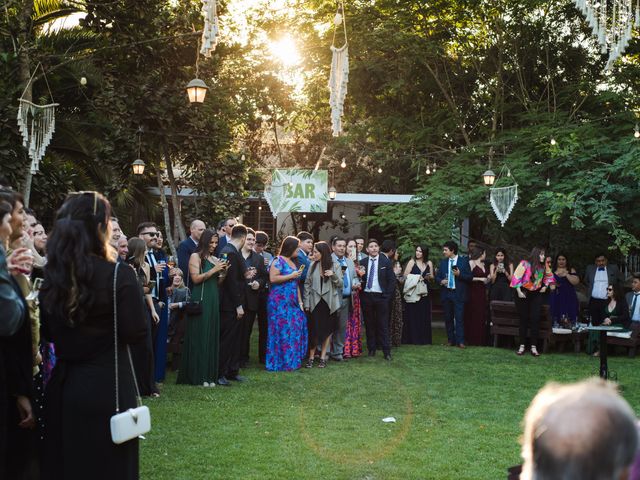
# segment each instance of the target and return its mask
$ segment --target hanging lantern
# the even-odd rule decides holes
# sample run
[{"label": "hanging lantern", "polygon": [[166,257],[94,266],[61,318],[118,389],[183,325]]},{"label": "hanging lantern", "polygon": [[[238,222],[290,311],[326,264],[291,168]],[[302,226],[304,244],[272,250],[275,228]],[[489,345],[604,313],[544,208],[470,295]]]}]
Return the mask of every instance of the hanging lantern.
[{"label": "hanging lantern", "polygon": [[188,96],[190,103],[203,103],[207,92],[209,88],[204,81],[198,78],[195,78],[189,82],[186,88]]},{"label": "hanging lantern", "polygon": [[484,185],[487,186],[493,186],[495,182],[496,175],[493,171],[489,169],[489,170],[485,171],[482,176],[483,176]]},{"label": "hanging lantern", "polygon": [[331,200],[335,200],[335,199],[337,195],[337,191],[335,187],[330,187],[328,193],[330,201]]},{"label": "hanging lantern", "polygon": [[144,172],[146,165],[142,159],[138,158],[132,164],[132,166],[133,174],[138,175],[142,175]]}]

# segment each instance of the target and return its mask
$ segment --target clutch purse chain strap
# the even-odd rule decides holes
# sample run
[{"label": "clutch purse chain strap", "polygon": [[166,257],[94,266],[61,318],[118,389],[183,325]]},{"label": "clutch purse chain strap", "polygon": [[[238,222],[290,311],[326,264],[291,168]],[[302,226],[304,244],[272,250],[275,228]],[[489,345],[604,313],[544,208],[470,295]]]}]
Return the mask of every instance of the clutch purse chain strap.
[{"label": "clutch purse chain strap", "polygon": [[[120,413],[119,404],[119,386],[118,363],[118,344],[117,321],[117,274],[120,263],[116,262],[114,270],[113,291],[114,330],[114,345],[115,367],[115,393],[116,413]],[[127,346],[127,351],[136,393],[137,406],[141,406],[141,398],[130,351],[128,344]]]}]

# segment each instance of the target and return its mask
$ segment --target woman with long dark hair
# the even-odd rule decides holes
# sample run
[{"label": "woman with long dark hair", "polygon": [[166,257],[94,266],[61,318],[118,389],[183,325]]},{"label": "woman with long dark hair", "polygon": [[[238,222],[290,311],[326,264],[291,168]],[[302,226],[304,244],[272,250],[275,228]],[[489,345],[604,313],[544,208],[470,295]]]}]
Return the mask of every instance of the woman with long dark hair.
[{"label": "woman with long dark hair", "polygon": [[188,315],[186,331],[182,348],[181,363],[177,379],[177,384],[201,385],[207,387],[214,387],[216,382],[225,386],[229,385],[228,380],[218,377],[219,363],[220,319],[219,296],[218,284],[221,274],[228,266],[227,262],[220,260],[213,255],[218,245],[218,234],[212,230],[207,229],[201,235],[197,249],[189,258],[189,272],[193,288],[191,295],[191,302],[201,302],[201,313],[193,315]]},{"label": "woman with long dark hair", "polygon": [[[407,344],[412,344],[423,345],[432,343],[432,309],[430,296],[428,294],[423,296],[416,302],[405,302],[402,332],[402,343]],[[429,259],[429,251],[427,245],[422,244],[415,246],[415,253],[412,259],[409,260],[404,270],[403,278],[406,279],[410,275],[420,275],[426,284],[434,278],[434,270],[432,262]]]},{"label": "woman with long dark hair", "polygon": [[159,397],[159,392],[154,381],[154,364],[152,332],[154,323],[158,323],[159,319],[153,303],[151,282],[150,266],[146,261],[146,242],[137,236],[128,241],[129,256],[127,262],[135,271],[145,307],[145,319],[148,325],[147,335],[144,342],[139,343],[131,347],[131,351],[141,396]]},{"label": "woman with long dark hair", "polygon": [[486,252],[484,248],[476,246],[471,250],[470,261],[470,266],[472,273],[472,280],[469,286],[467,303],[465,307],[465,317],[464,322],[465,340],[468,345],[483,346],[487,346],[487,290],[486,286],[489,280],[485,265]]},{"label": "woman with long dark hair", "polygon": [[306,319],[303,309],[302,297],[297,283],[305,267],[296,268],[294,261],[298,254],[300,241],[296,237],[288,236],[283,241],[280,247],[279,255],[273,261],[269,269],[270,289],[267,305],[268,331],[266,362],[266,369],[272,371],[288,371],[300,368],[307,352],[308,342]]},{"label": "woman with long dark hair", "polygon": [[513,301],[513,293],[510,284],[514,270],[514,266],[509,260],[506,250],[503,248],[498,248],[495,253],[493,262],[490,264],[489,273],[490,284],[489,301]]},{"label": "woman with long dark hair", "polygon": [[539,322],[545,293],[549,287],[556,283],[551,268],[545,264],[546,256],[544,249],[540,247],[533,247],[528,259],[522,259],[512,276],[511,287],[515,289],[517,294],[515,301],[520,319],[520,346],[516,353],[520,356],[524,355],[528,331],[530,331],[531,354],[536,358],[540,355],[537,349],[537,344],[539,332]]},{"label": "woman with long dark hair", "polygon": [[309,358],[305,367],[312,368],[317,344],[322,346],[318,368],[326,368],[327,350],[331,341],[332,334],[337,328],[337,320],[335,313],[340,309],[343,284],[343,275],[340,265],[333,261],[329,245],[325,242],[317,242],[314,246],[311,265],[305,281],[304,307],[308,315]]},{"label": "woman with long dark hair", "polygon": [[[77,479],[89,477],[99,479],[138,479],[138,439],[133,439],[118,446],[112,443],[110,433],[110,418],[115,412],[114,292],[115,254],[109,245],[111,208],[107,200],[97,192],[82,192],[69,195],[60,209],[47,245],[48,261],[44,271],[44,281],[40,294],[41,319],[43,336],[56,345],[57,362],[45,394],[44,471],[49,479]],[[122,264],[118,269],[115,299],[117,309],[119,398],[120,410],[124,411],[137,405],[133,377],[126,346],[144,341],[148,332],[142,296],[134,270]]]},{"label": "woman with long dark hair", "polygon": [[558,253],[555,258],[553,272],[556,283],[556,287],[550,295],[549,302],[552,318],[554,323],[563,323],[564,318],[574,325],[578,322],[579,304],[575,288],[579,284],[580,279],[575,270],[568,262],[568,257],[562,253]]},{"label": "woman with long dark hair", "polygon": [[[607,304],[604,308],[602,326],[617,326],[625,329],[629,328],[630,317],[629,306],[620,287],[609,284],[607,288]],[[599,352],[600,342],[600,333],[596,331],[590,331],[587,346],[587,353],[597,357],[601,354]]]}]

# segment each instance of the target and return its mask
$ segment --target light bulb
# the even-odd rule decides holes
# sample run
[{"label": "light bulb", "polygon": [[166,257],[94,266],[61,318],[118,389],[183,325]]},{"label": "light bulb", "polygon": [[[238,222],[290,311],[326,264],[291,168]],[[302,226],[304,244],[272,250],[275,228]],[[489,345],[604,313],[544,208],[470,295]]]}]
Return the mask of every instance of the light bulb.
[{"label": "light bulb", "polygon": [[377,171],[380,175],[382,173],[382,169],[380,166]]},{"label": "light bulb", "polygon": [[432,174],[431,173],[430,167],[428,166],[427,165],[426,174],[428,175]]},{"label": "light bulb", "polygon": [[262,210],[262,208],[264,207],[260,206],[259,205],[258,210]]},{"label": "light bulb", "polygon": [[294,184],[291,180],[289,183],[290,188],[291,186],[292,188]]},{"label": "light bulb", "polygon": [[634,137],[636,138],[640,138],[640,130],[638,124],[635,125],[634,133]]},{"label": "light bulb", "polygon": [[555,146],[557,143],[555,139],[555,138],[552,137],[550,141],[550,144],[553,146]]},{"label": "light bulb", "polygon": [[307,218],[307,215],[305,214],[302,215],[303,218]]},{"label": "light bulb", "polygon": [[432,169],[433,173],[436,173],[436,169],[437,165],[436,166],[435,162]]},{"label": "light bulb", "polygon": [[246,158],[245,154],[243,154],[241,155],[241,159],[243,162],[247,159]]},{"label": "light bulb", "polygon": [[337,26],[341,25],[343,20],[342,14],[338,13],[336,13],[336,14],[333,21],[334,25]]},{"label": "light bulb", "polygon": [[346,168],[347,165],[345,159],[343,158],[341,163],[340,166],[342,168]]},{"label": "light bulb", "polygon": [[546,186],[550,186],[550,178],[547,178],[546,182]]},{"label": "light bulb", "polygon": [[87,78],[83,76],[83,77],[80,78],[80,84],[84,86],[87,84]]}]

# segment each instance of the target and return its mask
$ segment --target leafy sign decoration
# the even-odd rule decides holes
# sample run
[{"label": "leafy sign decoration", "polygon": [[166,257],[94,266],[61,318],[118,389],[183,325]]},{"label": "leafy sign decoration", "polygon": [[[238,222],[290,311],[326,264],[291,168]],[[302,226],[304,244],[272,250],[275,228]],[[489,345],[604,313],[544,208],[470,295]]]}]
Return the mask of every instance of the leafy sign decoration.
[{"label": "leafy sign decoration", "polygon": [[279,169],[275,169],[272,174],[271,184],[265,186],[264,196],[274,217],[283,212],[299,212],[322,213],[327,212],[328,188],[328,175],[326,170]]}]

